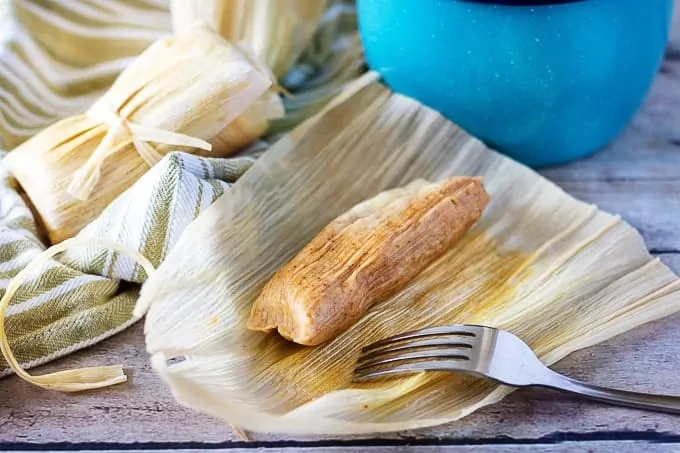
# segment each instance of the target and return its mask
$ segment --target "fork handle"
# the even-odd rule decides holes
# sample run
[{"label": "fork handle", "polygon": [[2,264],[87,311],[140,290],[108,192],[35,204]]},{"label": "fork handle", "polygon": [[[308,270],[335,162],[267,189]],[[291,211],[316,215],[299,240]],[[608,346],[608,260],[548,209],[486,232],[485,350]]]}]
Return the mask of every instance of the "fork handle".
[{"label": "fork handle", "polygon": [[541,386],[564,392],[580,395],[589,399],[616,405],[675,414],[680,414],[680,396],[674,396],[651,394],[611,389],[584,383],[567,377],[554,372],[551,369],[549,377]]}]

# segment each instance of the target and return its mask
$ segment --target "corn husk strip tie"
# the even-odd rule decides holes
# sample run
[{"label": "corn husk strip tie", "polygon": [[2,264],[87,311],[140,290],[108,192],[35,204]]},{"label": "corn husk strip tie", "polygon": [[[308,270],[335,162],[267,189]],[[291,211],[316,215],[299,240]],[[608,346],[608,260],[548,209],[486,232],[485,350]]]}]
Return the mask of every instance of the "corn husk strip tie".
[{"label": "corn husk strip tie", "polygon": [[113,146],[114,141],[121,132],[125,132],[130,138],[136,150],[150,168],[162,159],[162,155],[146,142],[162,143],[166,145],[191,147],[208,151],[212,151],[212,145],[206,141],[180,133],[170,131],[134,123],[129,120],[126,115],[118,115],[114,109],[105,109],[106,103],[97,103],[86,114],[108,126],[108,130],[100,143],[87,161],[74,175],[73,179],[68,188],[68,194],[82,201],[87,200],[99,179],[103,163],[117,148]]},{"label": "corn husk strip tie", "polygon": [[155,269],[152,263],[140,253],[116,242],[97,238],[73,238],[64,241],[47,249],[32,261],[11,280],[4,295],[0,301],[0,351],[11,368],[19,377],[42,388],[66,392],[75,392],[105,387],[128,381],[121,365],[81,368],[56,372],[39,376],[33,376],[24,371],[11,350],[8,338],[5,331],[5,317],[9,303],[28,276],[46,263],[54,256],[73,246],[89,246],[96,245],[110,248],[137,261],[149,276],[153,273]]}]

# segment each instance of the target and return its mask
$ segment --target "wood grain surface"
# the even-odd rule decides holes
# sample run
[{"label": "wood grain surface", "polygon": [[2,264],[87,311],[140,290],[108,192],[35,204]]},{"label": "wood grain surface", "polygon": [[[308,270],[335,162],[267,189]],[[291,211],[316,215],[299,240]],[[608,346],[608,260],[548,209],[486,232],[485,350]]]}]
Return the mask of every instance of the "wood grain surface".
[{"label": "wood grain surface", "polygon": [[[192,451],[208,448],[233,452],[260,450],[269,447],[268,452],[309,451],[324,453],[346,451],[376,453],[401,451],[486,453],[493,452],[644,452],[662,453],[680,451],[680,417],[605,406],[546,391],[532,390],[518,391],[499,404],[480,411],[459,422],[431,429],[363,438],[294,439],[256,434],[250,443],[241,442],[221,421],[181,408],[151,370],[145,353],[141,324],[109,340],[35,371],[44,372],[80,366],[123,363],[131,377],[129,383],[101,391],[72,395],[44,391],[13,377],[0,381],[0,450],[50,449]],[[680,0],[676,0],[673,36],[662,70],[642,111],[614,145],[589,159],[542,172],[573,195],[619,215],[641,231],[650,249],[680,274]],[[554,366],[557,371],[597,384],[642,391],[680,394],[680,315],[641,328],[603,344],[573,354]]]},{"label": "wood grain surface", "polygon": [[[376,447],[357,446],[353,447],[316,447],[298,448],[294,451],[301,453],[409,453],[413,452],[424,453],[508,453],[517,452],[519,447],[522,453],[591,453],[596,451],[603,453],[673,453],[678,452],[677,446],[661,444],[652,444],[645,442],[624,441],[615,443],[599,442],[567,442],[557,445],[538,444],[534,445],[526,445],[521,447],[509,445],[427,446],[407,445]],[[139,449],[138,452],[158,452],[169,451],[175,453],[197,453],[206,451],[198,449],[151,450]],[[215,448],[210,452],[249,453],[255,451],[250,448],[238,448],[230,449]],[[290,448],[265,449],[267,453],[292,453]],[[101,450],[78,450],[84,453],[96,452]],[[48,450],[47,453],[59,451],[60,450]],[[126,450],[106,450],[112,452]],[[13,453],[20,450],[8,450]]]}]

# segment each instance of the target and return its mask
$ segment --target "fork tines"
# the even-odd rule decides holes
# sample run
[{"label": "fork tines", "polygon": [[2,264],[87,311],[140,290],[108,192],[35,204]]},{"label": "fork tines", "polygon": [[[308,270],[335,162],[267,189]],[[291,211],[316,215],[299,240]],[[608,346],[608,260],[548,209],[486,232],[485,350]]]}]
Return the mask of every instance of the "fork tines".
[{"label": "fork tines", "polygon": [[452,325],[418,330],[394,336],[374,343],[363,348],[355,370],[354,381],[390,374],[445,370],[455,365],[459,367],[470,360],[470,353],[474,346],[480,329],[475,326],[461,325]]}]

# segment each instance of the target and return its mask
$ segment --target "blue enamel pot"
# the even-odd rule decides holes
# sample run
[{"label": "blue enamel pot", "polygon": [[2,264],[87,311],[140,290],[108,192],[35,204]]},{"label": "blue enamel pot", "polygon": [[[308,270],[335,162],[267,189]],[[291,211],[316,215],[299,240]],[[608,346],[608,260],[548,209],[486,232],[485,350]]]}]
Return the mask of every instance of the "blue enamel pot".
[{"label": "blue enamel pot", "polygon": [[623,131],[643,102],[661,64],[670,28],[673,0],[357,0],[359,25],[369,66],[383,75],[384,80],[393,90],[414,98],[435,109],[494,148],[530,166],[539,167],[564,163],[587,156],[609,144]]}]

